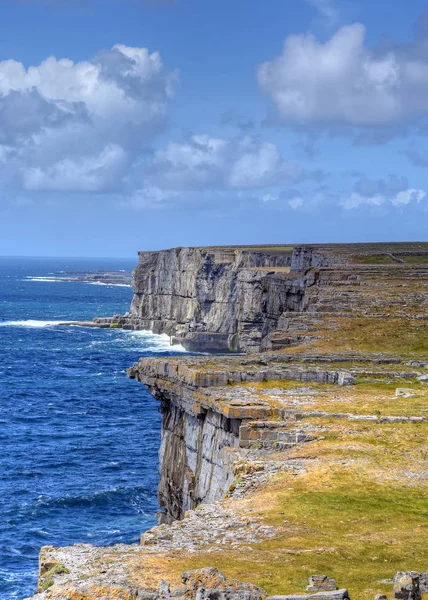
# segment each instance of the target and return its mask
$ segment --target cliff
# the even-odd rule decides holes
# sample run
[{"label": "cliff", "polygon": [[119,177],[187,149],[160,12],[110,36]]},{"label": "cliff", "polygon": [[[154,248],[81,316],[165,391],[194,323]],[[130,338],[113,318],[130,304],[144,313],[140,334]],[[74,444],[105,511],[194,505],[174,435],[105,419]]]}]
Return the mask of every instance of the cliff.
[{"label": "cliff", "polygon": [[140,252],[138,265],[133,276],[134,296],[131,307],[131,316],[141,327],[150,329],[156,333],[167,333],[191,351],[245,351],[258,350],[263,336],[277,318],[277,311],[271,306],[274,290],[266,269],[289,271],[290,259],[289,251],[279,255],[233,249],[178,248],[159,252]]},{"label": "cliff", "polygon": [[425,283],[428,272],[428,244],[358,244],[330,246],[270,246],[263,249],[239,247],[229,248],[180,248],[156,252],[141,252],[133,277],[134,298],[128,315],[94,319],[92,323],[79,323],[86,326],[107,327],[122,327],[126,329],[149,329],[156,333],[168,333],[173,343],[181,343],[188,351],[253,353],[281,349],[311,341],[319,325],[333,327],[341,320],[359,317],[379,328],[377,321],[385,317],[402,319],[417,318],[428,310]]},{"label": "cliff", "polygon": [[127,371],[129,376],[146,384],[153,395],[160,401],[163,418],[159,459],[160,468],[159,503],[163,512],[160,516],[160,522],[169,522],[182,518],[187,510],[195,508],[200,504],[220,500],[235,478],[234,466],[239,454],[235,449],[260,442],[257,432],[258,428],[253,426],[250,433],[247,424],[257,421],[263,425],[267,419],[279,422],[269,430],[269,439],[278,446],[302,442],[307,438],[302,432],[293,433],[281,431],[280,420],[290,417],[288,412],[251,396],[247,402],[242,397],[242,390],[238,393],[228,389],[232,382],[278,380],[286,380],[351,385],[355,380],[351,373],[317,367],[309,369],[294,363],[287,365],[283,357],[270,356],[263,362],[246,359],[218,360],[206,371],[206,359],[142,359]]},{"label": "cliff", "polygon": [[[127,371],[130,378],[146,385],[159,402],[162,418],[160,450],[159,526],[141,535],[141,544],[99,548],[84,544],[65,548],[42,548],[38,600],[172,598],[264,600],[267,594],[287,594],[304,589],[304,580],[315,573],[326,572],[358,598],[372,600],[374,593],[389,592],[394,571],[426,571],[425,537],[428,460],[425,446],[428,426],[428,244],[389,244],[381,245],[319,246],[288,248],[179,249],[142,254],[134,276],[134,298],[130,314],[93,322],[93,326],[143,328],[166,332],[189,348],[246,350],[248,355],[198,356],[141,359]],[[405,577],[397,583],[397,598],[404,598],[401,585],[425,585],[425,578]],[[348,598],[348,592],[341,589],[316,598]],[[220,573],[193,571],[209,566],[221,569],[232,582]]]},{"label": "cliff", "polygon": [[[351,597],[371,600],[374,593],[389,592],[395,570],[425,571],[425,531],[428,460],[425,449],[428,430],[427,399],[428,360],[356,354],[345,356],[333,354],[304,355],[267,353],[261,357],[194,357],[141,359],[129,370],[129,376],[146,383],[162,405],[163,427],[160,455],[161,480],[159,497],[163,513],[162,524],[142,534],[140,544],[98,548],[85,544],[62,548],[43,547],[40,556],[40,591],[36,599],[63,600],[194,598],[180,583],[181,572],[215,566],[235,581],[226,598],[239,600],[248,596],[236,581],[250,581],[261,589],[256,600],[264,600],[267,594],[286,594],[304,589],[304,579],[322,571],[347,588]],[[348,598],[344,590],[313,598],[329,600]],[[223,598],[221,589],[214,585],[207,598]],[[297,600],[294,595],[280,600]]]}]

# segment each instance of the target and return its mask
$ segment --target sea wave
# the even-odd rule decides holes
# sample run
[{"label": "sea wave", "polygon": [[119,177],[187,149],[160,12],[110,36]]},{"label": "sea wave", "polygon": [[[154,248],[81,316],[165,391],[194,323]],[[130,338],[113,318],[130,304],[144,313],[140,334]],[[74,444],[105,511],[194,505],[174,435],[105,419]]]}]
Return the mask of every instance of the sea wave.
[{"label": "sea wave", "polygon": [[125,287],[129,288],[132,287],[131,284],[126,284],[110,283],[98,281],[92,282],[94,281],[87,281],[89,282],[84,282],[92,285],[98,285],[110,287]]},{"label": "sea wave", "polygon": [[59,325],[65,321],[51,321],[39,320],[27,319],[29,320],[11,321],[6,321],[0,322],[0,326],[4,327],[8,326],[13,327],[26,327],[39,328],[52,326]]},{"label": "sea wave", "polygon": [[145,352],[170,352],[187,353],[186,349],[180,344],[171,345],[171,338],[166,334],[155,334],[146,330],[141,331],[124,331],[124,333],[134,341],[141,341],[144,345],[139,349]]},{"label": "sea wave", "polygon": [[65,508],[95,506],[99,506],[107,504],[125,503],[135,508],[134,504],[145,503],[148,498],[148,493],[147,489],[141,486],[128,486],[124,485],[100,490],[85,494],[70,495],[66,495],[59,497],[51,497],[42,495],[37,499],[36,508]]},{"label": "sea wave", "polygon": [[94,285],[112,287],[125,287],[129,288],[132,287],[131,284],[118,283],[114,283],[98,281],[86,281],[79,279],[70,279],[65,277],[47,276],[27,276],[22,280],[28,282],[37,282],[60,283],[85,283],[90,285]]},{"label": "sea wave", "polygon": [[36,277],[28,276],[23,279],[23,281],[48,282],[64,282],[64,279],[60,279],[56,277],[51,277],[47,276],[43,277]]}]

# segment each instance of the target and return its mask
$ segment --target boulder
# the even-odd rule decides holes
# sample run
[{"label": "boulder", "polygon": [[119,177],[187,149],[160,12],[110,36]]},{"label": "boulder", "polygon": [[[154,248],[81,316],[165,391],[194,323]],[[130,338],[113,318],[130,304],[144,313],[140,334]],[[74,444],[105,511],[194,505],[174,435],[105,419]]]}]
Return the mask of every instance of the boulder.
[{"label": "boulder", "polygon": [[394,600],[422,600],[420,588],[420,573],[414,572],[398,572],[394,579]]},{"label": "boulder", "polygon": [[265,591],[255,585],[234,580],[227,580],[224,574],[219,571],[215,568],[206,568],[191,571],[187,571],[182,574],[182,581],[186,588],[184,594],[184,598],[195,598],[195,600],[266,600],[267,595]]},{"label": "boulder", "polygon": [[307,587],[307,591],[330,591],[337,590],[336,581],[332,579],[325,575],[312,575],[309,579],[309,583]]}]

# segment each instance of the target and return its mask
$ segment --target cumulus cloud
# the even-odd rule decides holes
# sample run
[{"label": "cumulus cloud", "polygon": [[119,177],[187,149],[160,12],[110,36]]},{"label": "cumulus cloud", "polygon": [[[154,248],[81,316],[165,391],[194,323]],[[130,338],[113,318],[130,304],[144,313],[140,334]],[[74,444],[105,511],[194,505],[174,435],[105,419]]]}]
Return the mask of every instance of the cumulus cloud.
[{"label": "cumulus cloud", "polygon": [[24,172],[24,189],[29,190],[84,191],[93,192],[113,188],[124,174],[128,161],[126,153],[120,146],[113,144],[108,144],[98,155],[85,157],[78,159],[65,158],[44,169],[37,167],[30,168]]},{"label": "cumulus cloud", "polygon": [[169,190],[165,190],[158,187],[150,185],[146,187],[137,189],[127,198],[122,201],[122,206],[136,209],[157,208],[164,208],[168,202],[173,200],[179,193]]},{"label": "cumulus cloud", "polygon": [[425,205],[424,201],[428,196],[427,192],[423,189],[410,186],[407,178],[392,175],[385,179],[370,179],[362,176],[349,192],[339,191],[329,184],[312,187],[304,186],[300,189],[287,188],[280,192],[276,202],[265,204],[280,209],[291,209],[295,211],[304,211],[305,213],[322,214],[327,210],[342,210],[346,212],[353,210],[366,208],[381,209],[384,214],[395,209],[402,209],[406,207],[411,211],[411,206],[415,209],[419,208],[424,209]]},{"label": "cumulus cloud", "polygon": [[304,205],[304,200],[301,196],[297,196],[293,198],[288,202],[288,203],[292,209],[294,209],[295,210]]},{"label": "cumulus cloud", "polygon": [[426,196],[426,192],[421,189],[410,188],[408,178],[395,175],[389,175],[388,179],[372,179],[365,177],[359,178],[355,183],[353,192],[341,200],[341,205],[346,209],[356,209],[363,205],[375,207],[379,207],[383,205],[392,205],[396,207],[407,205],[411,203],[420,203]]},{"label": "cumulus cloud", "polygon": [[194,134],[182,143],[170,142],[163,148],[156,150],[138,174],[137,179],[145,185],[133,184],[138,191],[129,199],[129,206],[136,208],[152,206],[157,208],[173,203],[191,204],[198,200],[200,204],[207,198],[216,198],[220,203],[226,196],[229,202],[233,197],[236,201],[244,199],[259,200],[266,203],[274,201],[279,198],[279,191],[292,184],[304,181],[318,181],[325,176],[321,170],[307,171],[294,162],[285,159],[276,145],[253,136],[241,136],[230,138],[216,137],[206,134]]},{"label": "cumulus cloud", "polygon": [[68,59],[48,58],[38,65],[26,69],[22,63],[14,60],[0,61],[0,180],[31,190],[106,191],[115,186],[123,175],[126,167],[148,142],[165,124],[176,78],[176,72],[165,72],[160,55],[156,52],[151,53],[145,48],[135,48],[117,44],[112,49],[102,51],[89,60],[75,63]]},{"label": "cumulus cloud", "polygon": [[372,180],[364,178],[356,182],[354,192],[340,201],[342,205],[345,209],[356,209],[363,205],[378,207],[384,205],[392,205],[396,207],[402,207],[411,203],[418,204],[426,198],[427,194],[423,189],[410,188],[405,177],[390,176],[388,180]]},{"label": "cumulus cloud", "polygon": [[365,45],[366,30],[362,24],[356,23],[339,29],[327,42],[321,43],[312,34],[292,35],[287,38],[280,56],[259,66],[257,76],[260,88],[273,101],[278,119],[285,123],[309,126],[331,126],[348,128],[396,126],[405,122],[419,122],[428,115],[428,53],[420,41],[406,47],[395,47],[382,52],[374,52]]},{"label": "cumulus cloud", "polygon": [[260,198],[263,203],[274,202],[278,201],[280,198],[280,196],[276,194],[268,193],[264,194]]},{"label": "cumulus cloud", "polygon": [[306,175],[296,163],[284,159],[276,145],[250,136],[228,139],[202,134],[192,136],[184,143],[171,142],[163,149],[158,150],[154,155],[153,160],[147,171],[147,175],[151,181],[168,189],[182,190],[205,189],[251,189],[286,184],[297,181]]},{"label": "cumulus cloud", "polygon": [[386,196],[393,196],[404,190],[409,188],[409,183],[406,177],[394,175],[389,175],[387,179],[372,179],[365,177],[361,177],[355,182],[354,191],[362,196],[373,197],[377,195]]}]

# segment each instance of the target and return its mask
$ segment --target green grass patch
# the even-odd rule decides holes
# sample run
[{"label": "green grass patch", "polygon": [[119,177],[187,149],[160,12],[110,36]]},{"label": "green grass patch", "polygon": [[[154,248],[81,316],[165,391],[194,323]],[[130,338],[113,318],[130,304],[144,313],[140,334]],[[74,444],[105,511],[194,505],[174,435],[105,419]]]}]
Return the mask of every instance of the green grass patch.
[{"label": "green grass patch", "polygon": [[53,579],[54,575],[68,574],[71,572],[61,563],[57,563],[49,570],[45,573],[41,582],[40,587],[41,591],[45,591],[55,584]]},{"label": "green grass patch", "polygon": [[338,469],[328,469],[322,472],[313,473],[300,477],[281,476],[267,491],[254,496],[252,504],[254,514],[262,517],[264,522],[283,528],[283,533],[274,539],[252,546],[252,550],[218,552],[185,558],[186,568],[196,568],[209,565],[216,566],[230,577],[255,583],[271,594],[303,593],[310,575],[324,573],[335,578],[339,587],[347,587],[352,598],[372,600],[374,593],[391,592],[391,588],[378,582],[382,579],[392,578],[397,570],[426,570],[426,537],[428,533],[428,485],[416,488],[382,484],[351,472]]}]

